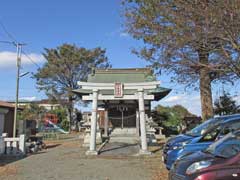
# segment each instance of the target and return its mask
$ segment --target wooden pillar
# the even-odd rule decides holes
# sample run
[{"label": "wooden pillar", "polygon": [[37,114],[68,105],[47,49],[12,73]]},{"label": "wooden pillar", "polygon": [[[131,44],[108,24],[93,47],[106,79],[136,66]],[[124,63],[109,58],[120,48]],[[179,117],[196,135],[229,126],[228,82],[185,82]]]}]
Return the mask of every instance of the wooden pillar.
[{"label": "wooden pillar", "polygon": [[96,146],[96,139],[97,123],[97,106],[98,96],[98,92],[97,90],[93,90],[93,94],[92,109],[91,124],[90,141],[90,147],[89,151],[86,152],[87,155],[97,155]]},{"label": "wooden pillar", "polygon": [[104,136],[107,137],[108,135],[108,121],[109,123],[108,114],[108,109],[105,109],[104,123]]}]

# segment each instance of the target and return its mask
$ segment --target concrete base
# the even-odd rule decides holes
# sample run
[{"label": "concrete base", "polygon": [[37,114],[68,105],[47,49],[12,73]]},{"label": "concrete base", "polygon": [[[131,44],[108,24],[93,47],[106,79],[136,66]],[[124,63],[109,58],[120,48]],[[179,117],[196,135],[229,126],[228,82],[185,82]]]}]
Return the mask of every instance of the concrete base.
[{"label": "concrete base", "polygon": [[[89,131],[85,133],[83,145],[81,146],[85,147],[89,147],[90,145],[90,131]],[[101,132],[100,134],[99,130],[96,134],[96,144],[101,144],[102,142]]]},{"label": "concrete base", "polygon": [[98,155],[98,152],[96,151],[92,151],[88,150],[86,153],[86,155]]},{"label": "concrete base", "polygon": [[90,145],[90,133],[86,133],[84,136],[84,140],[82,146],[85,147],[89,147]]},{"label": "concrete base", "polygon": [[112,132],[110,136],[110,143],[119,142],[119,143],[123,143],[134,144],[139,143],[139,136],[136,135],[136,128],[125,128],[123,129],[119,128],[115,128]]},{"label": "concrete base", "polygon": [[155,136],[157,140],[162,140],[166,139],[166,136],[164,135],[155,135]]},{"label": "concrete base", "polygon": [[138,155],[150,155],[153,154],[149,151],[147,150],[143,150],[141,148]]}]

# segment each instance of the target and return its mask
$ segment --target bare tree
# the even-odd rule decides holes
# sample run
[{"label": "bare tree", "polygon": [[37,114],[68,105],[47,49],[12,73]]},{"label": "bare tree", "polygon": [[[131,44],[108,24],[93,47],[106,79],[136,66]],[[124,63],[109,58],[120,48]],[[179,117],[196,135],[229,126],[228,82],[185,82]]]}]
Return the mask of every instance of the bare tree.
[{"label": "bare tree", "polygon": [[[239,17],[239,0],[123,0],[126,27],[126,31],[136,39],[144,41],[145,46],[133,51],[138,55],[144,58],[151,63],[152,67],[158,71],[171,72],[173,80],[179,83],[184,84],[188,87],[199,87],[200,91],[202,111],[202,116],[205,120],[213,115],[213,109],[211,83],[220,80],[228,80],[233,70],[226,66],[230,64],[226,62],[226,57],[232,55],[227,46],[233,46],[235,42],[225,43],[230,40],[232,35],[229,35],[229,39],[225,39],[228,28],[229,23],[229,19],[235,15]],[[239,31],[233,28],[230,32],[238,37]],[[229,58],[231,66],[235,66],[231,58]],[[230,13],[233,8],[235,12],[234,15]],[[232,51],[232,47],[230,47],[230,51]]]},{"label": "bare tree", "polygon": [[218,18],[215,23],[215,32],[220,40],[221,42],[218,52],[217,52],[219,60],[219,64],[218,69],[228,73],[231,77],[233,81],[236,78],[240,79],[240,1],[238,0],[233,0],[231,1],[221,1],[219,2],[219,6],[216,11]]}]

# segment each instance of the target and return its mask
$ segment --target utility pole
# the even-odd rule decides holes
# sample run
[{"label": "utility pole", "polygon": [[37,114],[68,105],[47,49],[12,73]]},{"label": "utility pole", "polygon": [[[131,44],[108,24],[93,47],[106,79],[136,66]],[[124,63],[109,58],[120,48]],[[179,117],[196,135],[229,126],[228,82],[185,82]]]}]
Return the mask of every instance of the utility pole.
[{"label": "utility pole", "polygon": [[13,133],[13,137],[16,137],[16,132],[17,118],[18,108],[18,104],[19,88],[19,77],[21,64],[21,60],[22,46],[23,44],[18,43],[16,44],[17,50],[17,67],[16,82],[16,97],[15,104],[14,119]]},{"label": "utility pole", "polygon": [[[16,98],[15,103],[14,116],[13,133],[13,137],[16,137],[16,133],[17,117],[18,104],[19,88],[19,84],[20,72],[21,62],[22,46],[27,44],[13,42],[9,41],[0,41],[0,43],[12,44],[17,47],[17,64],[16,62],[17,67],[16,82]],[[27,74],[29,73],[25,73],[25,74],[21,76],[21,77]]]}]

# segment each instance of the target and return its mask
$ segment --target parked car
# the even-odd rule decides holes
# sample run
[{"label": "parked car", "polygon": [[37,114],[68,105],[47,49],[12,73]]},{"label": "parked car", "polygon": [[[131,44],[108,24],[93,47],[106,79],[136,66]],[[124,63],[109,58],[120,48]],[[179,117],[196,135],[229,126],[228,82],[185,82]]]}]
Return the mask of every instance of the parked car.
[{"label": "parked car", "polygon": [[184,156],[175,162],[171,168],[169,175],[169,180],[228,180],[233,180],[240,179],[240,131],[231,132],[219,140],[212,144],[204,151],[199,151],[189,155]]},{"label": "parked car", "polygon": [[177,158],[180,158],[185,155],[190,154],[197,151],[206,149],[206,148],[217,140],[221,138],[225,135],[236,130],[240,129],[240,116],[236,116],[238,117],[234,117],[221,122],[221,123],[214,126],[208,130],[201,136],[194,138],[188,143],[182,147],[180,148],[173,149],[172,151],[168,151],[167,156],[166,165],[170,168]]},{"label": "parked car", "polygon": [[[185,134],[182,134],[168,140],[165,145],[163,151],[163,160],[166,165],[166,168],[170,170],[171,166],[178,157],[182,154],[182,155],[190,151],[192,152],[197,150],[197,147],[194,151],[195,146],[190,146],[182,152],[184,147],[188,144],[193,144],[205,139],[205,143],[208,137],[209,138],[210,129],[219,127],[221,123],[230,120],[240,119],[240,114],[234,114],[236,115],[231,115],[218,117],[210,119],[201,124]],[[220,134],[219,136],[215,137],[215,139],[210,141],[210,138],[208,143],[206,143],[204,147],[201,147],[201,145],[204,145],[204,142],[198,147],[200,151],[200,149],[204,149],[210,145],[212,141],[214,141],[217,137],[220,138]],[[218,136],[219,132],[215,134]]]}]

